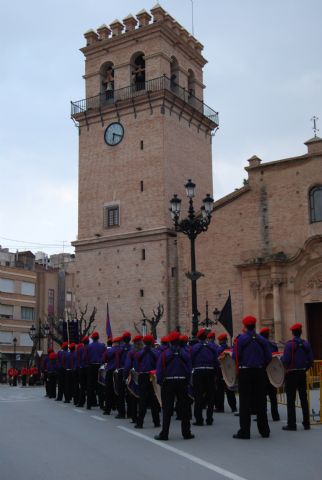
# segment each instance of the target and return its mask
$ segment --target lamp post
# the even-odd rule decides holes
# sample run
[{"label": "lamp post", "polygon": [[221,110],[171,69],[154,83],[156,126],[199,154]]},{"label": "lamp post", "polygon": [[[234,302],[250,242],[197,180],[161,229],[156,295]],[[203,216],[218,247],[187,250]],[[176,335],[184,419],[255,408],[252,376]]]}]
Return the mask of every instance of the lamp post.
[{"label": "lamp post", "polygon": [[42,325],[40,319],[39,320],[38,327],[38,331],[34,325],[30,328],[29,333],[30,338],[34,341],[36,340],[38,343],[38,349],[40,352],[41,348],[41,339],[49,338],[48,337],[50,332],[50,328],[48,324]]},{"label": "lamp post", "polygon": [[206,301],[206,317],[201,323],[200,321],[200,325],[205,327],[207,330],[211,330],[211,327],[217,323],[216,320],[211,320],[208,316],[208,301]]},{"label": "lamp post", "polygon": [[213,209],[213,199],[208,193],[203,200],[203,204],[201,208],[201,214],[196,215],[193,203],[193,198],[195,195],[195,185],[190,178],[185,185],[186,190],[186,194],[189,200],[188,217],[180,220],[181,200],[175,193],[170,202],[171,207],[170,209],[171,215],[176,231],[183,233],[190,239],[191,255],[191,272],[189,272],[188,277],[191,281],[192,303],[192,337],[196,336],[198,329],[197,287],[197,281],[202,275],[201,273],[196,271],[195,240],[200,233],[207,231],[211,220],[211,216]]},{"label": "lamp post", "polygon": [[146,319],[144,318],[142,318],[142,336],[146,336],[147,334],[147,330]]}]

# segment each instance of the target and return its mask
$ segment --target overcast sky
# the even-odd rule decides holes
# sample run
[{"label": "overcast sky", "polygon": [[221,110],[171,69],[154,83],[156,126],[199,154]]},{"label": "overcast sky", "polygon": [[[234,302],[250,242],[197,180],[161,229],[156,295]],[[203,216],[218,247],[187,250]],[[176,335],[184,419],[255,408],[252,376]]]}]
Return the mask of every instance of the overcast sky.
[{"label": "overcast sky", "polygon": [[[84,99],[83,58],[79,48],[86,45],[82,34],[90,28],[95,29],[104,23],[108,24],[116,18],[121,20],[130,13],[135,14],[143,8],[149,9],[156,3],[152,0],[119,0],[115,2],[104,0],[48,0],[10,1],[0,0],[1,44],[0,82],[1,102],[0,131],[0,171],[1,177],[0,244],[4,247],[45,251],[49,254],[74,250],[67,247],[77,234],[77,187],[78,135],[70,116],[70,100]],[[307,150],[302,143],[313,136],[311,117],[315,115],[321,118],[319,125],[322,130],[322,0],[194,0],[194,35],[204,44],[204,55],[208,61],[204,71],[205,102],[220,113],[220,128],[213,139],[214,195],[216,199],[241,186],[246,174],[247,159],[256,154],[265,162],[302,154]],[[161,0],[159,4],[191,32],[191,0]]]}]

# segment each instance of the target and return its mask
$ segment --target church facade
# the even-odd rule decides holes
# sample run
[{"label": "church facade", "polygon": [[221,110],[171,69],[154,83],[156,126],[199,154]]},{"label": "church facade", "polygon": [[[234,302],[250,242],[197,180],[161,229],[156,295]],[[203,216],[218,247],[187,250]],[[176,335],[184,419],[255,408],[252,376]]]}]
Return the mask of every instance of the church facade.
[{"label": "church facade", "polygon": [[[185,198],[184,185],[190,177],[197,185],[195,204],[198,208],[206,194],[212,192],[212,170],[211,147],[212,133],[219,125],[218,114],[203,102],[203,68],[206,62],[202,54],[202,45],[157,4],[150,12],[143,10],[138,14],[85,33],[86,46],[81,49],[85,57],[85,99],[72,103],[72,116],[79,128],[79,208],[78,237],[74,243],[76,251],[76,297],[79,302],[96,306],[99,331],[104,334],[107,302],[114,335],[133,326],[142,318],[141,307],[148,317],[160,302],[164,307],[164,316],[158,328],[159,335],[176,327],[189,332],[191,328],[191,284],[185,273],[190,271],[190,246],[188,238],[175,232],[169,211],[169,202],[175,192],[181,198]],[[197,268],[205,275],[198,280],[198,305],[202,318],[206,300],[212,311],[215,306],[220,309],[231,291],[236,334],[241,316],[246,312],[257,315],[261,324],[271,326],[277,339],[282,340],[288,336],[287,327],[291,322],[315,315],[313,307],[306,307],[307,303],[318,304],[322,301],[319,283],[322,262],[321,242],[322,222],[312,221],[309,212],[310,191],[321,184],[321,141],[314,139],[308,143],[308,155],[264,164],[256,157],[249,161],[247,185],[215,203],[213,221],[208,232],[199,236],[197,242]]]}]

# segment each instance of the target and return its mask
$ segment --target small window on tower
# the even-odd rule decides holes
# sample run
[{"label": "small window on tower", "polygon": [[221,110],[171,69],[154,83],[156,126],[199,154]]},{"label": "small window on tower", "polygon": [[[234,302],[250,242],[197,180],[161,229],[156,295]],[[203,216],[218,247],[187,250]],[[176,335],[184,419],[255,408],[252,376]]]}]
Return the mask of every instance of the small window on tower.
[{"label": "small window on tower", "polygon": [[108,228],[118,226],[120,225],[119,205],[105,205],[103,211],[103,226],[104,228]]},{"label": "small window on tower", "polygon": [[310,219],[311,223],[318,222],[322,221],[322,185],[318,185],[316,186],[310,190],[309,194],[310,206]]},{"label": "small window on tower", "polygon": [[140,296],[143,297],[144,297],[144,290],[142,289],[140,289]]},{"label": "small window on tower", "polygon": [[145,260],[146,258],[146,253],[145,249],[142,249],[142,260]]},{"label": "small window on tower", "polygon": [[144,189],[144,184],[142,180],[141,180],[140,185],[140,189],[142,193]]},{"label": "small window on tower", "polygon": [[144,148],[144,144],[143,140],[141,140],[140,145],[140,149],[143,150]]}]

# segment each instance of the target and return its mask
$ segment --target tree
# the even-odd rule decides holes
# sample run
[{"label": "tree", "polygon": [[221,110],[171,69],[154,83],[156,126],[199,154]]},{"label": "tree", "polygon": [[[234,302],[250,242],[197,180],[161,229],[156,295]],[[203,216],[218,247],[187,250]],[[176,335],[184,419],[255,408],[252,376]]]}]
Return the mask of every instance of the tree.
[{"label": "tree", "polygon": [[[150,326],[150,329],[151,333],[156,340],[157,336],[157,326],[163,316],[164,312],[164,305],[159,303],[156,310],[154,308],[153,311],[153,316],[149,319],[145,314],[144,310],[141,307],[140,309],[143,316],[143,321],[147,322]],[[134,324],[136,329],[137,331],[137,324]]]}]

